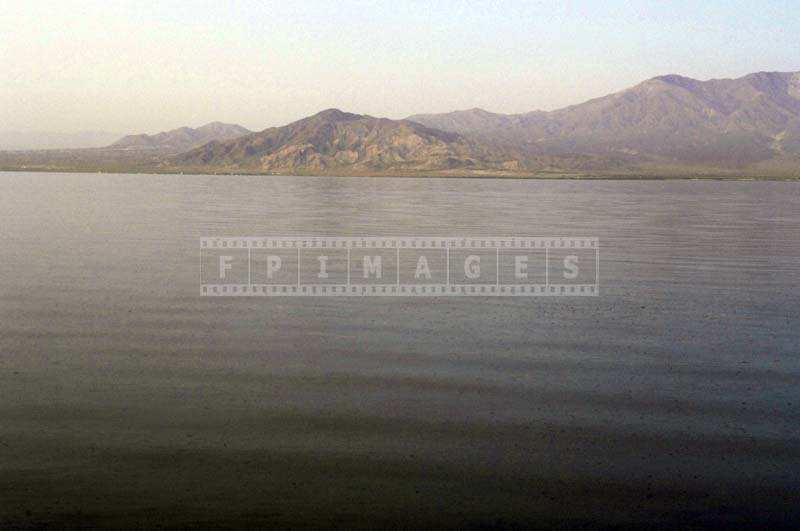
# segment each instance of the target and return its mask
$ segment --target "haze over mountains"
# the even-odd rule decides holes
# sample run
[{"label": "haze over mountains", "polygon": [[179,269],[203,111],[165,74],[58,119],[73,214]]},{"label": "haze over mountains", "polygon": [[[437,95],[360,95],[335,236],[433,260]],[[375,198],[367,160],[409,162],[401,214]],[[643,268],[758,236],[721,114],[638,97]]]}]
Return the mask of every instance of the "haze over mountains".
[{"label": "haze over mountains", "polygon": [[120,134],[111,132],[99,131],[84,131],[72,133],[41,131],[0,131],[0,150],[30,150],[53,149],[75,149],[103,147],[120,138]]},{"label": "haze over mountains", "polygon": [[30,155],[21,158],[0,153],[1,168],[76,169],[108,169],[117,156],[125,160],[112,167],[132,170],[309,174],[379,174],[528,175],[546,173],[637,174],[669,174],[722,173],[800,176],[800,73],[759,73],[736,79],[701,81],[675,75],[659,76],[623,91],[551,112],[538,111],[515,115],[498,114],[478,109],[440,114],[415,115],[403,120],[377,118],[330,109],[288,125],[253,133],[240,126],[215,122],[196,129],[183,128],[154,135],[136,135],[123,138],[104,150],[76,150],[68,155]]},{"label": "haze over mountains", "polygon": [[121,149],[151,149],[174,153],[180,153],[216,140],[227,140],[237,138],[252,132],[242,126],[217,122],[213,122],[197,128],[183,127],[153,135],[141,134],[127,136],[111,144],[108,148]]},{"label": "haze over mountains", "polygon": [[197,128],[183,127],[153,135],[139,134],[125,136],[115,133],[91,131],[72,133],[0,131],[0,150],[29,150],[97,148],[142,150],[147,149],[169,153],[179,153],[197,147],[214,140],[228,140],[253,132],[240,125],[213,122]]}]

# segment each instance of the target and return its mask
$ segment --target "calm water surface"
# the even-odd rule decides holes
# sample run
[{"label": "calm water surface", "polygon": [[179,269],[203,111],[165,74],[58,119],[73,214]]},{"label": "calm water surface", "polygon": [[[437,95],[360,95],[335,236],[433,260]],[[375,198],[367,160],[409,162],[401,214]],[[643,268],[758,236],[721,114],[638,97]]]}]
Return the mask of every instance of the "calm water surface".
[{"label": "calm water surface", "polygon": [[[146,526],[165,521],[176,525],[299,525],[352,527],[377,524],[491,526],[604,523],[642,525],[658,521],[704,525],[769,523],[790,526],[800,514],[800,184],[775,182],[613,182],[176,176],[0,173],[0,527],[33,525]],[[198,239],[203,236],[282,235],[597,236],[601,242],[599,298],[285,298],[200,298]]]}]

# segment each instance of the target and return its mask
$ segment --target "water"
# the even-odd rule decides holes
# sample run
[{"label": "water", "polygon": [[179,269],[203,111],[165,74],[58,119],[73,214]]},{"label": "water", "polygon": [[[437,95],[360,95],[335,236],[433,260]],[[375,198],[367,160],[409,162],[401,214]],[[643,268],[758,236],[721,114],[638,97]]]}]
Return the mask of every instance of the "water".
[{"label": "water", "polygon": [[[0,183],[0,526],[261,525],[361,526],[387,524],[458,526],[502,526],[563,523],[739,525],[756,522],[787,526],[800,517],[800,184],[787,182],[553,181],[176,176],[2,173]],[[198,238],[243,235],[599,236],[601,243],[600,298],[281,298],[200,298]]]}]

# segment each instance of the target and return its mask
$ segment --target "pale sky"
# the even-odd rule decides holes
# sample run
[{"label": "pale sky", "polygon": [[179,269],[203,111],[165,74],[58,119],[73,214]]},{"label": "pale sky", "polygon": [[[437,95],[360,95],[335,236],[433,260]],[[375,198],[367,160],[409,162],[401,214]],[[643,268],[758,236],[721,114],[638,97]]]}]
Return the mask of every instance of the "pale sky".
[{"label": "pale sky", "polygon": [[800,10],[796,0],[626,1],[372,1],[145,1],[0,0],[0,130],[156,132],[186,125],[195,127],[214,120],[237,123],[254,130],[287,123],[329,107],[396,119],[420,112],[440,112],[477,107],[507,113],[554,109],[620,90],[656,75],[675,73],[698,78],[735,77],[756,71],[800,71]]}]

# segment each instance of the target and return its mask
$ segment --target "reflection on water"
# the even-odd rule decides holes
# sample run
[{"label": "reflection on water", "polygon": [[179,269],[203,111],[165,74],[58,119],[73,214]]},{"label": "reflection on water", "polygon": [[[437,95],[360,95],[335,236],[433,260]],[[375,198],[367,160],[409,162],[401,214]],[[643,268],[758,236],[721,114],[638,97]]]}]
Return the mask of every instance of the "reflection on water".
[{"label": "reflection on water", "polygon": [[[612,182],[106,175],[0,173],[0,446],[0,520],[18,522],[29,506],[52,519],[80,511],[105,524],[150,509],[182,508],[173,518],[232,518],[245,512],[258,522],[312,519],[305,505],[313,500],[322,516],[357,521],[361,517],[466,523],[558,518],[566,506],[578,520],[643,521],[653,518],[743,519],[753,515],[789,521],[790,494],[800,487],[800,184],[771,182]],[[599,236],[601,243],[600,298],[409,299],[383,298],[213,299],[198,296],[200,236],[278,235],[385,236],[417,235]]]}]

